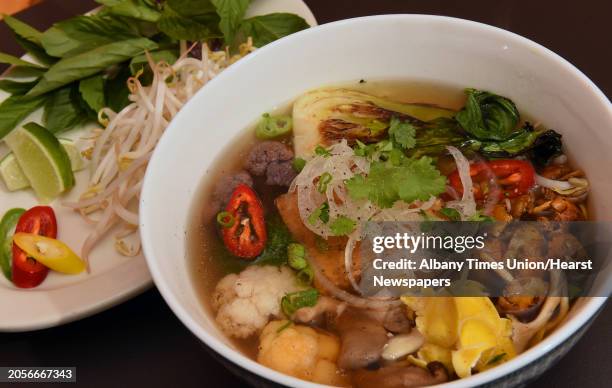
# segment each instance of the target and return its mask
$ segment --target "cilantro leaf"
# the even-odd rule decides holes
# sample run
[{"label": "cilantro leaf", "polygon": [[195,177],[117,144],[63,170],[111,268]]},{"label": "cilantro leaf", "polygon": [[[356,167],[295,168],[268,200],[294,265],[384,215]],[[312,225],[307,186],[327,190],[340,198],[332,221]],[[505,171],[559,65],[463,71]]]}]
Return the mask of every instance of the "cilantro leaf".
[{"label": "cilantro leaf", "polygon": [[356,225],[355,221],[347,217],[343,216],[339,216],[330,224],[330,228],[333,234],[336,236],[348,235],[355,229]]},{"label": "cilantro leaf", "polygon": [[439,194],[445,191],[446,179],[432,164],[432,159],[428,157],[424,157],[408,162],[407,167],[401,167],[400,173],[396,174],[399,198],[408,203],[418,200],[427,200],[433,195]]},{"label": "cilantro leaf", "polygon": [[353,199],[368,199],[379,206],[385,208],[391,207],[395,201],[399,199],[397,191],[397,183],[390,178],[396,168],[389,168],[385,162],[373,162],[370,168],[370,172],[368,176],[358,175],[354,176],[345,183],[350,195]]},{"label": "cilantro leaf", "polygon": [[390,138],[393,139],[395,143],[399,144],[402,148],[407,149],[411,149],[416,145],[416,141],[415,137],[416,133],[416,127],[407,121],[403,122],[398,118],[394,116],[390,119],[389,134]]},{"label": "cilantro leaf", "polygon": [[440,208],[440,213],[446,217],[451,221],[460,221],[461,219],[460,213],[455,209],[446,207],[441,209]]},{"label": "cilantro leaf", "polygon": [[492,222],[495,220],[491,217],[483,214],[479,210],[478,211],[468,218],[467,221],[482,222]]},{"label": "cilantro leaf", "polygon": [[352,199],[368,199],[382,208],[391,207],[396,201],[401,200],[410,203],[417,199],[424,200],[441,193],[445,191],[446,178],[442,176],[432,163],[432,159],[428,157],[422,157],[418,159],[399,159],[396,163],[372,162],[368,176],[357,175],[346,181],[346,187]]},{"label": "cilantro leaf", "polygon": [[310,214],[308,218],[308,222],[312,225],[316,224],[317,220],[319,220],[325,223],[329,222],[329,204],[326,202],[316,209]]}]

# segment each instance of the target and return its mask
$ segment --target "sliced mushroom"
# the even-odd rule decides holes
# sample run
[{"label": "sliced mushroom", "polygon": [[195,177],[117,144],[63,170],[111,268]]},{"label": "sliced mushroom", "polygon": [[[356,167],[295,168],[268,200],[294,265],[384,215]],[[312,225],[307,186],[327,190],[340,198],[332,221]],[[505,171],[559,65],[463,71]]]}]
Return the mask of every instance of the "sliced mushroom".
[{"label": "sliced mushroom", "polygon": [[375,370],[361,369],[353,373],[352,379],[353,385],[357,388],[401,388],[420,387],[438,384],[446,382],[449,378],[448,373],[444,366],[438,362],[432,362],[427,365],[427,369],[421,368],[405,362],[398,362]]},{"label": "sliced mushroom", "polygon": [[341,315],[346,307],[346,303],[341,302],[336,299],[326,296],[319,297],[315,306],[301,308],[295,312],[292,318],[295,322],[314,324],[322,324],[328,321],[335,321],[339,315]]},{"label": "sliced mushroom", "polygon": [[424,337],[418,330],[414,329],[408,334],[402,334],[392,337],[385,346],[382,353],[382,358],[387,361],[394,361],[417,351],[424,343]]},{"label": "sliced mushroom", "polygon": [[339,316],[337,323],[337,329],[341,338],[341,348],[338,363],[339,367],[346,370],[352,370],[366,367],[376,362],[380,359],[384,346],[388,340],[387,332],[380,321],[370,316],[365,312],[361,310],[353,308],[349,308]]},{"label": "sliced mushroom", "polygon": [[501,314],[511,314],[519,320],[523,322],[531,320],[536,316],[546,297],[548,288],[548,284],[540,278],[532,277],[525,277],[521,278],[517,278],[507,284],[504,290],[504,295],[497,299],[497,307]]}]

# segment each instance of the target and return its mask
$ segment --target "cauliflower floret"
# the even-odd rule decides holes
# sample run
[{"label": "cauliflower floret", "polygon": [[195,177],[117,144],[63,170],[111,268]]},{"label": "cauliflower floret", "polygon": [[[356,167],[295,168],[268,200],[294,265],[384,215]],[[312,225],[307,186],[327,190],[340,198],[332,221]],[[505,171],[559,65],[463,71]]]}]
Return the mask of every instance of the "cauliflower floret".
[{"label": "cauliflower floret", "polygon": [[289,267],[259,266],[249,266],[239,274],[230,274],[221,279],[217,285],[213,294],[213,307],[217,312],[216,320],[221,328],[227,335],[239,338],[245,338],[257,332],[264,327],[271,317],[279,318],[283,316],[280,307],[280,301],[285,294],[303,289],[297,283],[293,272]]},{"label": "cauliflower floret", "polygon": [[347,376],[341,373],[336,364],[340,349],[340,341],[336,336],[301,325],[295,325],[286,320],[277,320],[267,324],[260,336],[259,352],[257,358],[258,362],[270,368],[292,376],[322,384],[337,386],[345,386],[349,383]]}]

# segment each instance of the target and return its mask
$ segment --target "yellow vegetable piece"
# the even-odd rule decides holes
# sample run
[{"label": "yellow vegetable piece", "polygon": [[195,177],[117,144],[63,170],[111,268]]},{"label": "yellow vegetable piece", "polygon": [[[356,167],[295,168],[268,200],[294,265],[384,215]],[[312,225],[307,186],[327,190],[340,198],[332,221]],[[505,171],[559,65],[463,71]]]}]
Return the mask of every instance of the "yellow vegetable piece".
[{"label": "yellow vegetable piece", "polygon": [[453,373],[454,369],[452,362],[451,354],[451,350],[431,343],[425,343],[419,350],[417,353],[418,357],[428,363],[435,361],[441,362],[445,366],[449,373]]},{"label": "yellow vegetable piece", "polygon": [[481,371],[504,362],[516,356],[513,344],[510,338],[512,331],[511,321],[500,317],[491,300],[487,297],[402,297],[402,301],[409,307],[417,313],[416,324],[418,330],[424,335],[426,342],[417,354],[418,358],[413,356],[408,360],[419,367],[433,361],[438,361],[444,364],[449,371],[454,370],[457,375],[462,378],[471,375],[473,369]]},{"label": "yellow vegetable piece", "polygon": [[426,342],[431,343],[447,348],[451,348],[457,341],[457,311],[452,297],[402,297],[402,300],[413,310],[417,313],[416,324],[417,328],[425,338]]},{"label": "yellow vegetable piece", "polygon": [[31,257],[47,267],[55,271],[67,274],[77,274],[85,270],[86,266],[85,262],[81,259],[65,244],[58,240],[35,234],[21,232],[14,234],[13,239],[14,243]]}]

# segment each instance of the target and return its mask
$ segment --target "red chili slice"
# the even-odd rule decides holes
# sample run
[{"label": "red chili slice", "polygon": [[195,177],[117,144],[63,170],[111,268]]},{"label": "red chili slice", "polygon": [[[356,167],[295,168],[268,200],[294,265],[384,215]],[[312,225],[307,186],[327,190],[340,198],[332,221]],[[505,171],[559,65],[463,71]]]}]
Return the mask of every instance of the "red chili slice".
[{"label": "red chili slice", "polygon": [[[496,160],[488,162],[481,162],[470,164],[470,172],[473,182],[473,189],[474,195],[477,200],[484,199],[492,195],[497,195],[500,199],[504,197],[513,198],[526,193],[535,185],[535,172],[531,164],[528,161],[508,159],[510,160]],[[449,177],[450,184],[461,196],[463,192],[463,186],[460,179],[458,171],[454,171]],[[497,186],[501,186],[501,190],[495,190]]]},{"label": "red chili slice", "polygon": [[[24,288],[30,288],[38,286],[46,277],[49,269],[32,258],[28,257],[26,253],[13,243],[12,250],[12,281],[17,287]],[[55,214],[52,208],[47,206],[36,206],[25,212],[20,218],[17,224],[15,232],[19,232],[32,233],[52,238],[57,238],[57,224]]]},{"label": "red chili slice", "polygon": [[224,244],[231,253],[239,257],[247,259],[252,259],[258,256],[264,250],[267,239],[267,234],[264,217],[263,205],[255,192],[248,186],[244,184],[240,184],[234,191],[226,207],[225,211],[232,215],[234,221],[231,226],[222,228],[222,233]]}]

